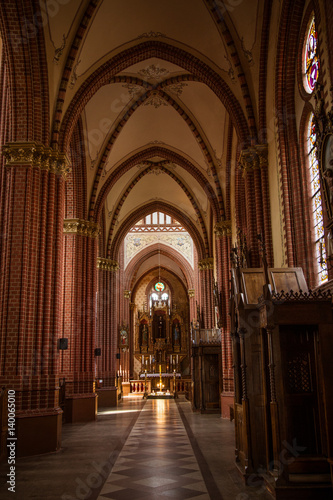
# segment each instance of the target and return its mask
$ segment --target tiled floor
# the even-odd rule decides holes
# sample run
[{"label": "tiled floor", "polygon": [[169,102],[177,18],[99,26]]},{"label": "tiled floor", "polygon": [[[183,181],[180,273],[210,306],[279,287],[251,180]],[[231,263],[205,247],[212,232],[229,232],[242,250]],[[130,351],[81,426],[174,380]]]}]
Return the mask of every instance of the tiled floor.
[{"label": "tiled floor", "polygon": [[63,426],[62,449],[56,453],[16,460],[16,494],[8,493],[6,483],[9,464],[0,464],[0,500],[18,499],[23,500],[101,500],[172,499],[255,500],[271,500],[270,496],[260,488],[245,487],[234,465],[234,424],[216,415],[202,415],[191,411],[190,403],[184,400],[143,400],[137,397],[123,400],[117,407],[101,411],[96,422]]},{"label": "tiled floor", "polygon": [[209,495],[196,458],[188,436],[176,405],[175,400],[148,400],[129,436],[97,500],[112,499],[116,500],[137,498],[152,499],[158,498],[197,499],[210,499]]}]

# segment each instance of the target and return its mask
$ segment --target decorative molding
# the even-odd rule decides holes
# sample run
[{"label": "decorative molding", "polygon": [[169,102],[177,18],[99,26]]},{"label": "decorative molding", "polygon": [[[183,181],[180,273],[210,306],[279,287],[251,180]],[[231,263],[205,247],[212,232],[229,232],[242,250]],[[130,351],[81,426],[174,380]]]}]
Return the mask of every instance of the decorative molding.
[{"label": "decorative molding", "polygon": [[231,225],[231,220],[223,220],[215,224],[214,231],[217,237],[227,236],[231,236],[232,232]]},{"label": "decorative molding", "polygon": [[152,105],[153,106],[157,109],[161,106],[168,106],[168,104],[163,97],[162,97],[157,93],[159,92],[153,92],[147,99],[144,103],[144,106]]},{"label": "decorative molding", "polygon": [[181,82],[174,84],[168,86],[167,89],[168,90],[173,93],[177,95],[179,98],[182,93],[184,88],[184,87],[188,86],[188,84]]},{"label": "decorative molding", "polygon": [[80,219],[64,219],[64,233],[69,234],[77,234],[83,236],[94,238],[98,237],[101,231],[99,225],[93,222]]},{"label": "decorative molding", "polygon": [[[304,302],[313,301],[320,301],[318,300],[327,301],[332,301],[332,294],[330,290],[324,291],[323,293],[320,289],[316,291],[309,290],[309,292],[304,292],[300,289],[299,292],[295,292],[291,289],[289,293],[282,290],[280,293],[276,292],[272,292],[272,299],[274,304],[276,304],[287,301],[300,301]],[[260,297],[262,304],[265,300],[261,297]]]},{"label": "decorative molding", "polygon": [[122,87],[127,89],[130,96],[132,98],[141,92],[143,89],[141,86],[133,84],[128,83],[123,85],[122,86]]},{"label": "decorative molding", "polygon": [[249,65],[252,66],[254,63],[253,56],[251,51],[245,48],[244,41],[244,37],[242,37],[241,42],[241,47]]},{"label": "decorative molding", "polygon": [[113,260],[100,257],[98,257],[97,260],[97,268],[101,270],[109,271],[114,272],[118,270],[119,270],[120,267],[118,262]]},{"label": "decorative molding", "polygon": [[193,298],[195,295],[195,289],[188,289],[188,294],[189,298]]},{"label": "decorative molding", "polygon": [[214,260],[212,257],[204,259],[198,261],[198,268],[201,272],[202,271],[213,269],[214,265]]},{"label": "decorative molding", "polygon": [[131,291],[129,290],[124,290],[124,298],[129,299],[130,299],[131,293]]},{"label": "decorative molding", "polygon": [[67,174],[72,170],[69,166],[69,160],[66,154],[54,150],[41,144],[34,142],[12,142],[4,145],[2,149],[2,153],[6,160],[5,165],[6,167],[21,165],[40,168],[42,170],[46,170],[57,175],[62,175],[66,180]]},{"label": "decorative molding", "polygon": [[229,68],[228,72],[227,72],[232,82],[232,83],[236,83],[236,79],[235,75],[234,70],[230,61],[228,57],[225,55],[224,57],[227,61],[229,64]]},{"label": "decorative molding", "polygon": [[160,32],[159,32],[149,31],[151,32],[146,32],[138,36],[137,39],[146,38],[151,38],[166,37],[166,35]]},{"label": "decorative molding", "polygon": [[77,73],[77,69],[81,61],[80,59],[75,65],[73,68],[72,73],[70,79],[69,88],[72,89],[74,87],[78,77]]},{"label": "decorative molding", "polygon": [[146,68],[139,71],[138,70],[138,74],[145,78],[149,80],[157,80],[165,78],[169,73],[169,72],[170,71],[165,68],[160,68],[160,67],[153,64]]},{"label": "decorative molding", "polygon": [[55,56],[54,54],[53,62],[56,64],[58,64],[61,56],[62,56],[64,48],[65,48],[66,44],[66,36],[67,35],[63,34],[63,41],[60,47],[55,49]]}]

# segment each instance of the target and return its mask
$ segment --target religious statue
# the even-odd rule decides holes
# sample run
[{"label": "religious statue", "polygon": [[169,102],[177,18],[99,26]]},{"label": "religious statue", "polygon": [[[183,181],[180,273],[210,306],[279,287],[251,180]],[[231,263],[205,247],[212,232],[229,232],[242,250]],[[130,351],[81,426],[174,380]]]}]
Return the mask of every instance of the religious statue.
[{"label": "religious statue", "polygon": [[142,331],[142,345],[147,345],[148,341],[148,329],[147,324],[143,324]]},{"label": "religious statue", "polygon": [[180,341],[180,327],[178,322],[176,322],[174,323],[173,332],[173,339],[174,345],[179,345]]},{"label": "religious statue", "polygon": [[127,346],[128,344],[128,334],[126,330],[124,329],[123,328],[120,332],[120,342],[121,346]]}]

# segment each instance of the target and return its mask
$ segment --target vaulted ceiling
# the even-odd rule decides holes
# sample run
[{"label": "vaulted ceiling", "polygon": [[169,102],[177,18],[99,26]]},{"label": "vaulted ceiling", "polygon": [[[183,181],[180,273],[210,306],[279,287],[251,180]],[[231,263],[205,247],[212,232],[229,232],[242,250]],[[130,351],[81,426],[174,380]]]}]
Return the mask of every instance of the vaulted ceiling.
[{"label": "vaulted ceiling", "polygon": [[105,253],[119,235],[124,236],[121,228],[134,223],[148,205],[178,215],[186,229],[202,243],[202,256],[212,254],[208,235],[213,222],[224,218],[230,183],[225,169],[229,128],[241,140],[256,136],[259,69],[264,1],[254,0],[241,1],[237,0],[170,0],[166,1],[146,0],[139,2],[135,0],[61,0],[54,8],[41,1],[48,20],[43,32],[47,51],[51,117],[52,145],[68,150],[76,124],[81,123],[85,152],[87,212],[105,226]]}]

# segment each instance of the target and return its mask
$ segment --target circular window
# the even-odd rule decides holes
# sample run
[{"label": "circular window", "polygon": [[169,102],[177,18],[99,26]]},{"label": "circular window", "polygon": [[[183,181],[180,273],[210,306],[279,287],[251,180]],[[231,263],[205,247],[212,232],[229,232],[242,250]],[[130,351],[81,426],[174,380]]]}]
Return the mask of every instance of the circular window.
[{"label": "circular window", "polygon": [[313,17],[306,35],[303,57],[303,81],[304,87],[307,93],[311,94],[313,92],[316,83],[318,79],[319,67],[320,66],[318,54],[318,39],[316,30],[315,25],[315,21]]},{"label": "circular window", "polygon": [[163,292],[164,288],[165,290],[165,286],[162,282],[158,282],[154,285],[156,286],[154,287],[157,292]]}]

